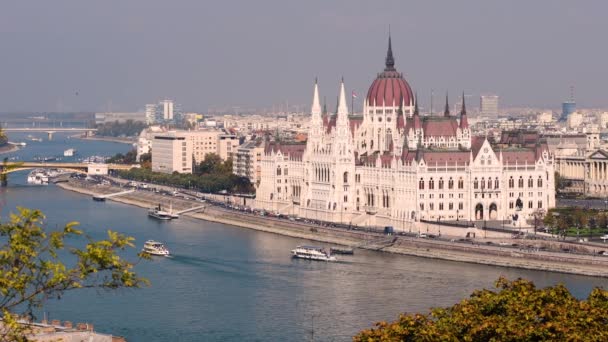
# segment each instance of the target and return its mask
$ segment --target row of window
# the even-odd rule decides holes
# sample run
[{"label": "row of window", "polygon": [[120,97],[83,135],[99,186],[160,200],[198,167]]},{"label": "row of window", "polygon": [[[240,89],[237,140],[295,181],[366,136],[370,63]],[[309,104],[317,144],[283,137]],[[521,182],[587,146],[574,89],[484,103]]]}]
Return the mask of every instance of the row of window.
[{"label": "row of window", "polygon": [[[428,182],[428,189],[433,190],[435,187],[435,182],[433,178],[431,177]],[[448,189],[453,189],[454,187],[454,180],[450,177],[447,183]],[[419,181],[419,189],[424,191],[425,187],[425,182],[423,178],[422,177]],[[444,189],[444,182],[443,178],[439,178],[438,183],[438,189],[440,190]],[[459,178],[458,183],[458,189],[463,189],[464,187],[464,180],[461,178]]]},{"label": "row of window", "polygon": [[[432,211],[435,210],[435,203],[432,202],[428,204],[428,210]],[[447,210],[454,210],[454,204],[453,202],[449,202],[447,206]],[[444,211],[444,204],[445,203],[442,202],[438,203],[438,210],[442,211],[443,209]],[[424,211],[425,209],[425,203],[419,203],[420,211]],[[463,202],[459,202],[458,205],[458,210],[463,210],[464,206]]]},{"label": "row of window", "polygon": [[[534,186],[534,181],[532,177],[533,176],[530,176],[527,182],[528,188],[533,188]],[[512,176],[511,176],[508,182],[509,188],[514,188],[515,186],[515,181]],[[518,188],[523,188],[524,186],[524,180],[522,176],[520,176],[518,180]],[[537,187],[540,188],[543,186],[543,181],[541,176],[539,176],[537,180]]]}]

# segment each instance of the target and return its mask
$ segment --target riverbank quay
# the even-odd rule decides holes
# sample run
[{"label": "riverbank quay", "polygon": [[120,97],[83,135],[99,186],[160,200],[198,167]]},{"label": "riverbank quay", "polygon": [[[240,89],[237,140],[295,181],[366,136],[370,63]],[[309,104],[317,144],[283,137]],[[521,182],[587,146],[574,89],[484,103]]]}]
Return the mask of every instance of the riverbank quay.
[{"label": "riverbank quay", "polygon": [[[402,235],[386,235],[379,231],[356,229],[347,229],[315,225],[301,222],[255,215],[230,209],[226,207],[207,204],[202,211],[183,214],[193,218],[298,238],[326,243],[413,256],[479,264],[566,273],[602,277],[608,277],[608,257],[597,253],[603,246],[596,244],[585,245],[569,242],[553,240],[530,240],[503,238],[486,238],[480,237],[469,239],[456,238],[450,239],[450,235],[443,235],[441,240]],[[151,191],[140,190],[108,199],[114,201],[149,209],[160,204],[165,208],[171,207],[174,212],[203,205],[200,200],[162,195]],[[69,182],[58,184],[61,188],[93,196],[114,193],[124,191],[124,187],[95,184],[82,180],[70,179]]]},{"label": "riverbank quay", "polygon": [[122,138],[116,137],[96,136],[92,136],[88,137],[81,135],[74,135],[76,136],[72,136],[72,137],[84,140],[87,140],[102,141],[120,143],[129,144],[133,144],[137,142],[135,138]]},{"label": "riverbank quay", "polygon": [[16,145],[8,143],[7,145],[0,147],[0,154],[4,154],[14,152],[19,150],[21,148],[17,145]]}]

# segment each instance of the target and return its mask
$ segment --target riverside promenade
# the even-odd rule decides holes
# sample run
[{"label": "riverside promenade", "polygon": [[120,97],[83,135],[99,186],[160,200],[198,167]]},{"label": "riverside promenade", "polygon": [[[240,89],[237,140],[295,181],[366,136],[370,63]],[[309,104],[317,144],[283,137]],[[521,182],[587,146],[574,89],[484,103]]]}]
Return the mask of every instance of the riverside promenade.
[{"label": "riverside promenade", "polygon": [[[506,234],[481,237],[478,233],[475,238],[462,238],[464,230],[460,228],[441,227],[442,234],[441,239],[422,238],[405,234],[388,236],[379,231],[359,229],[346,229],[256,215],[207,202],[207,206],[203,211],[184,214],[184,216],[277,234],[327,243],[420,257],[490,265],[603,277],[608,277],[608,257],[597,253],[603,246],[595,244],[582,244],[553,240],[536,240],[512,239]],[[180,211],[202,205],[199,200],[164,195],[146,190],[139,190],[122,196],[113,197],[109,200],[145,208],[153,207],[161,203],[165,206],[171,205],[174,211]],[[69,182],[56,184],[64,189],[94,196],[124,191],[124,187],[98,184],[71,178]]]}]

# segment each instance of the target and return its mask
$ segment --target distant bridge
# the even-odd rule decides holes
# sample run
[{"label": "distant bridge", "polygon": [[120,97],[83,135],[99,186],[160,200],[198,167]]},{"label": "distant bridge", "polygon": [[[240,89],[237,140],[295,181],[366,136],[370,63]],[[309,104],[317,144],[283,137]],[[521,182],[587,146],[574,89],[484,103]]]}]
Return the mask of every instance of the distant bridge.
[{"label": "distant bridge", "polygon": [[107,164],[85,163],[36,162],[9,162],[5,164],[0,164],[0,173],[5,175],[11,173],[24,170],[40,168],[43,169],[63,169],[85,174],[100,175],[105,175],[111,170],[128,170],[140,167],[140,164]]},{"label": "distant bridge", "polygon": [[3,128],[3,132],[29,132],[33,133],[40,132],[45,132],[48,134],[48,138],[52,140],[53,133],[60,132],[85,132],[87,136],[89,136],[98,130],[95,128],[60,128],[62,127],[54,128],[39,128],[33,127],[31,128],[25,127],[23,128]]}]

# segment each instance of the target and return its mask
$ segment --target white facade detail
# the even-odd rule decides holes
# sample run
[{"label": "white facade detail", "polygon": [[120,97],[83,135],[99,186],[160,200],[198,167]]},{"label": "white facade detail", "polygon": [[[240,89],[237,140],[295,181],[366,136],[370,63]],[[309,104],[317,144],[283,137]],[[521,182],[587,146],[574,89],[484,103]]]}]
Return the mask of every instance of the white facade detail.
[{"label": "white facade detail", "polygon": [[471,136],[464,102],[459,116],[450,115],[446,97],[446,109],[442,116],[422,117],[418,112],[415,96],[401,74],[396,72],[389,40],[386,68],[373,83],[364,102],[362,116],[349,115],[344,82],[340,83],[338,106],[335,114],[322,113],[318,84],[314,84],[308,140],[304,143],[266,142],[261,162],[261,177],[256,196],[256,206],[261,209],[318,220],[354,225],[394,226],[399,229],[408,229],[422,220],[438,221],[513,220],[520,224],[537,214],[555,206],[554,175],[554,160],[545,143],[535,142],[505,134],[504,140],[492,145],[486,138]]}]

